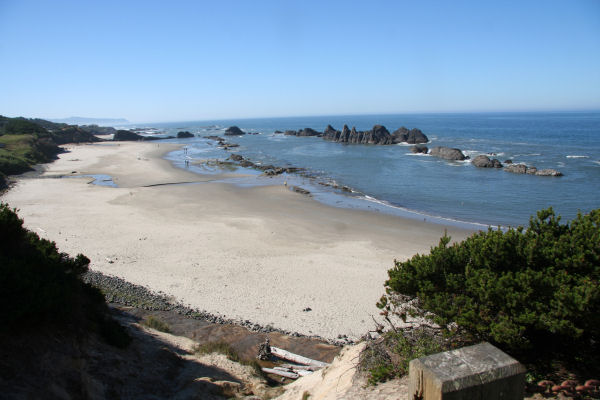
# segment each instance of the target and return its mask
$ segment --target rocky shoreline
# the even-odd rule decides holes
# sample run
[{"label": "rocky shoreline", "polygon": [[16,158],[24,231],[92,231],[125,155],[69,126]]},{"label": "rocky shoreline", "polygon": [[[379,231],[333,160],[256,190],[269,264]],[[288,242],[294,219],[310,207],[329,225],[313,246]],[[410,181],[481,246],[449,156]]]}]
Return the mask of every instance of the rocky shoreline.
[{"label": "rocky shoreline", "polygon": [[302,337],[320,340],[336,346],[340,346],[357,343],[343,334],[338,335],[337,339],[329,339],[314,335],[305,335],[295,332],[278,329],[270,325],[262,326],[247,320],[235,320],[222,315],[217,315],[201,310],[189,307],[181,303],[177,302],[166,294],[161,292],[156,293],[145,287],[131,283],[117,277],[90,270],[83,277],[83,281],[101,290],[107,302],[146,310],[159,311],[171,311],[189,318],[204,321],[215,324],[224,325],[228,324],[242,326],[250,331],[263,333],[276,332],[294,337]]},{"label": "rocky shoreline", "polygon": [[[430,149],[423,143],[429,143],[429,138],[418,128],[408,129],[402,126],[391,134],[384,125],[376,125],[369,131],[357,131],[355,127],[350,130],[346,124],[340,132],[329,124],[324,131],[320,132],[311,128],[306,128],[299,130],[275,131],[274,134],[283,134],[289,136],[308,137],[312,136],[335,142],[349,144],[384,145],[398,144],[403,143],[416,145],[411,147],[411,153],[417,153],[428,154],[449,161],[463,161],[471,159],[459,149],[440,146]],[[513,164],[511,160],[505,160],[504,165],[497,159],[491,159],[485,154],[480,154],[470,162],[476,167],[502,169],[510,173],[558,177],[563,175],[560,171],[549,169],[538,170],[536,167],[523,164]],[[255,164],[246,160],[237,160],[233,161],[241,161],[241,167],[255,167],[264,171],[270,170],[268,175],[276,175],[286,171],[284,169],[267,166],[264,170],[259,164]],[[227,149],[238,145],[226,143],[223,138],[216,136],[204,136],[210,139],[217,140],[222,148]],[[235,125],[226,130],[225,135],[243,135],[246,133]]]}]

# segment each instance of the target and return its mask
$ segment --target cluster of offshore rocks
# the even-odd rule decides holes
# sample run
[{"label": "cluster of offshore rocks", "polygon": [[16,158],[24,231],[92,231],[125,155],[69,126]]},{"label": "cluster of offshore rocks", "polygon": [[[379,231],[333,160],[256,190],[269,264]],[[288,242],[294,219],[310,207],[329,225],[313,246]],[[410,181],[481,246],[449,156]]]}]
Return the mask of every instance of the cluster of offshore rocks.
[{"label": "cluster of offshore rocks", "polygon": [[[479,155],[470,162],[475,166],[481,168],[504,168],[505,171],[518,174],[527,174],[541,176],[554,176],[556,177],[564,175],[560,172],[553,169],[543,169],[539,170],[535,167],[519,163],[515,164],[510,160],[505,160],[503,165],[499,160],[494,158],[492,159],[487,155]],[[460,149],[444,147],[435,147],[430,151],[424,146],[416,146],[411,150],[415,153],[423,153],[438,157],[446,160],[455,161],[469,160],[469,157],[464,155]]]},{"label": "cluster of offshore rocks", "polygon": [[[409,129],[402,127],[391,133],[383,125],[375,125],[371,130],[365,131],[357,131],[355,127],[350,130],[346,124],[341,131],[337,130],[329,124],[326,129],[322,132],[310,128],[306,128],[299,130],[288,130],[284,132],[278,130],[273,133],[278,134],[282,134],[290,136],[298,136],[305,137],[312,136],[321,137],[326,140],[343,143],[360,144],[370,144],[387,145],[401,143],[417,144],[420,143],[427,143],[429,140],[425,134],[419,129]],[[227,128],[224,134],[230,136],[239,136],[247,133],[236,126],[232,126]],[[248,134],[256,134],[253,132],[248,132]]]},{"label": "cluster of offshore rocks", "polygon": [[219,147],[224,149],[227,150],[231,148],[239,147],[239,145],[235,143],[231,143],[227,142],[224,138],[214,135],[210,135],[212,136],[204,136],[204,138],[212,140],[217,141]]},{"label": "cluster of offshore rocks", "polygon": [[239,136],[247,134],[254,135],[260,134],[257,132],[246,132],[242,131],[239,127],[235,126],[231,126],[225,130],[224,135],[233,136]]},{"label": "cluster of offshore rocks", "polygon": [[[459,149],[440,146],[430,149],[422,143],[430,142],[427,136],[420,130],[416,128],[410,129],[402,127],[391,133],[382,125],[376,125],[369,131],[357,131],[355,127],[350,130],[346,124],[340,132],[330,125],[322,132],[308,127],[300,130],[274,131],[275,134],[304,137],[315,136],[334,142],[354,144],[365,144],[388,145],[401,143],[416,144],[410,149],[414,153],[427,154],[450,161],[461,161],[470,159]],[[513,164],[511,160],[505,160],[504,165],[497,159],[491,158],[487,155],[479,155],[470,162],[478,168],[502,168],[506,171],[518,174],[527,174],[541,176],[562,176],[562,172],[552,169],[543,169],[539,170],[535,167],[522,164]],[[225,130],[225,135],[242,135],[247,134],[235,125]],[[271,176],[278,173],[272,173],[273,168],[267,165],[265,170],[269,170]],[[246,160],[243,166],[256,167]]]},{"label": "cluster of offshore rocks", "polygon": [[420,130],[415,128],[410,130],[404,127],[402,127],[391,133],[382,125],[375,125],[371,130],[365,131],[357,131],[355,127],[349,129],[347,125],[344,125],[342,131],[337,130],[329,124],[324,131],[320,132],[310,128],[306,128],[297,131],[289,130],[284,132],[285,135],[294,136],[313,136],[322,137],[323,139],[341,143],[360,144],[367,144],[388,145],[400,143],[407,143],[412,144],[427,143],[429,140],[425,134]]},{"label": "cluster of offshore rocks", "polygon": [[272,176],[279,175],[285,172],[290,173],[295,173],[303,171],[305,169],[294,167],[279,167],[268,164],[258,164],[246,159],[242,156],[238,154],[231,154],[229,158],[233,161],[237,163],[241,166],[247,168],[254,168],[263,171],[265,175]]}]

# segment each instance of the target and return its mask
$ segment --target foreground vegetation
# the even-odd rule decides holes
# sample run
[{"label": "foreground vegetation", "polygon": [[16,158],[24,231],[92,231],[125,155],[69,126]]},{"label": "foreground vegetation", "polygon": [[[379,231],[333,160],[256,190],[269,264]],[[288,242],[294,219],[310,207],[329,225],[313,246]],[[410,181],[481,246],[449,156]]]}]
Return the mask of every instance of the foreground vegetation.
[{"label": "foreground vegetation", "polygon": [[217,341],[215,342],[208,342],[203,344],[199,344],[194,347],[194,352],[200,355],[216,353],[225,355],[230,361],[233,361],[253,368],[257,375],[264,376],[264,374],[259,363],[255,358],[249,361],[242,359],[237,352],[231,345],[225,342],[221,341]]},{"label": "foreground vegetation", "polygon": [[551,208],[537,212],[537,218],[531,217],[528,229],[491,230],[477,233],[461,242],[450,245],[450,237],[444,236],[428,255],[417,255],[404,262],[395,262],[386,285],[386,293],[377,304],[383,315],[391,324],[395,317],[406,321],[408,316],[420,316],[433,323],[424,331],[417,334],[411,329],[403,331],[393,329],[379,340],[380,349],[370,348],[372,355],[383,349],[384,357],[364,357],[374,382],[404,374],[410,357],[475,342],[488,341],[525,363],[534,378],[571,373],[598,374],[600,367],[596,360],[600,350],[600,209],[579,216],[569,223],[562,224]]},{"label": "foreground vegetation", "polygon": [[153,316],[148,316],[143,322],[144,325],[153,329],[163,332],[167,333],[171,333],[171,329],[169,325],[161,320]]},{"label": "foreground vegetation", "polygon": [[80,254],[73,258],[66,254],[58,251],[55,243],[41,238],[36,234],[23,228],[23,220],[19,218],[15,210],[11,209],[5,204],[0,204],[0,301],[3,306],[0,310],[0,334],[11,334],[49,326],[85,332],[97,332],[111,344],[121,347],[125,346],[131,341],[124,329],[110,317],[104,298],[99,290],[82,281],[81,277],[88,269],[89,259]]}]

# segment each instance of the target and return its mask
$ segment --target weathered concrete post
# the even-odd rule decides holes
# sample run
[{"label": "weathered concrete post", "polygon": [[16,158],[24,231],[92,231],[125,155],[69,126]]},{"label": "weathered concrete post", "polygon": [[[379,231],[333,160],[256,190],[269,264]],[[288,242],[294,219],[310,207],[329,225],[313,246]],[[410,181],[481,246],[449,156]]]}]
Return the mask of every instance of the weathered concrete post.
[{"label": "weathered concrete post", "polygon": [[524,396],[525,374],[526,370],[520,363],[489,343],[484,342],[480,344],[411,360],[409,366],[409,400],[522,400]]}]

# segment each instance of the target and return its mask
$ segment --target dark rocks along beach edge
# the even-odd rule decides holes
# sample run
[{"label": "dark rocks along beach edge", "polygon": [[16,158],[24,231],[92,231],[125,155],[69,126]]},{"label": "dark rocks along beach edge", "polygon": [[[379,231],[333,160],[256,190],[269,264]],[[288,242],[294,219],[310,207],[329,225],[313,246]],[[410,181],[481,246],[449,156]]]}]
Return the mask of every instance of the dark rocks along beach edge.
[{"label": "dark rocks along beach edge", "polygon": [[356,343],[344,334],[338,334],[336,339],[329,339],[314,335],[306,335],[295,332],[279,329],[270,325],[265,326],[246,320],[226,318],[226,316],[214,314],[184,305],[166,294],[161,292],[155,292],[145,287],[128,282],[118,277],[107,275],[97,271],[89,271],[82,277],[85,282],[101,290],[107,302],[115,304],[153,311],[169,311],[193,319],[200,320],[215,324],[224,325],[229,324],[243,327],[252,332],[268,333],[276,332],[293,337],[315,339],[332,345],[339,346]]}]

